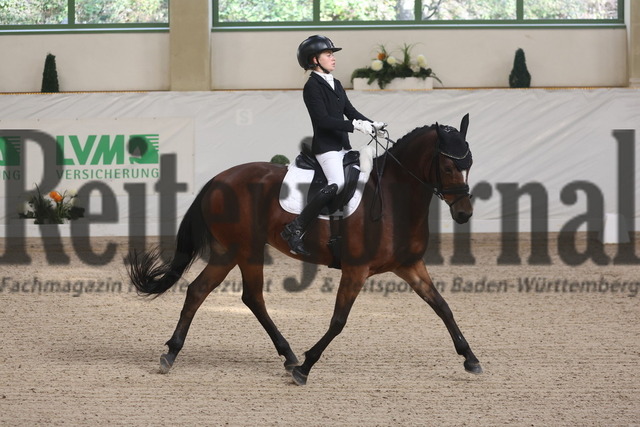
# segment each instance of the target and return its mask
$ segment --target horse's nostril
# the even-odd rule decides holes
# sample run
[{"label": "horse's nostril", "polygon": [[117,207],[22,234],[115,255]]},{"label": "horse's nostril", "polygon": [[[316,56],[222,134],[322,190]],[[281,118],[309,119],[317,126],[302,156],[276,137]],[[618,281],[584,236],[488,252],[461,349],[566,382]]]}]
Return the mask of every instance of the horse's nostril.
[{"label": "horse's nostril", "polygon": [[466,212],[460,211],[459,213],[458,211],[454,218],[457,223],[462,224],[467,223],[472,214]]}]

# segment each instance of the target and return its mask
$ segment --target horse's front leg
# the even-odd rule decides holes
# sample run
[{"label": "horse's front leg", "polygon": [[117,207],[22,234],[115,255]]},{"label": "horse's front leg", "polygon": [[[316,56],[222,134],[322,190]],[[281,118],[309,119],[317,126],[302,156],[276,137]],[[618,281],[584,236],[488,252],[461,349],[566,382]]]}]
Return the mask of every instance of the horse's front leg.
[{"label": "horse's front leg", "polygon": [[292,372],[292,376],[295,383],[299,385],[306,384],[309,373],[314,364],[318,361],[324,351],[335,337],[340,334],[346,324],[349,313],[367,277],[368,271],[368,266],[356,268],[349,268],[343,267],[340,283],[337,293],[335,306],[328,331],[324,335],[312,348],[305,353],[305,360],[303,364],[294,368]]},{"label": "horse's front leg", "polygon": [[437,290],[434,285],[423,262],[419,261],[415,264],[408,267],[401,267],[394,272],[404,280],[408,282],[414,291],[433,308],[436,313],[444,322],[452,338],[457,353],[465,357],[464,367],[469,372],[478,374],[483,372],[478,360],[474,354],[455,321],[452,313],[447,303]]}]

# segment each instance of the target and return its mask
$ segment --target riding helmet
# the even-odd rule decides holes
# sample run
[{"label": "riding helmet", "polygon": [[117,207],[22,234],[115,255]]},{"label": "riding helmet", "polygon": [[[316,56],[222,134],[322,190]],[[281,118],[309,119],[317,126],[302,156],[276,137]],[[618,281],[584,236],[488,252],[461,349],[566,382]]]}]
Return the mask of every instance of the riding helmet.
[{"label": "riding helmet", "polygon": [[341,50],[343,48],[336,47],[331,40],[327,37],[319,35],[313,35],[302,42],[297,49],[297,58],[300,65],[304,70],[312,69],[317,65],[313,63],[312,58],[324,51],[329,50],[333,52]]}]

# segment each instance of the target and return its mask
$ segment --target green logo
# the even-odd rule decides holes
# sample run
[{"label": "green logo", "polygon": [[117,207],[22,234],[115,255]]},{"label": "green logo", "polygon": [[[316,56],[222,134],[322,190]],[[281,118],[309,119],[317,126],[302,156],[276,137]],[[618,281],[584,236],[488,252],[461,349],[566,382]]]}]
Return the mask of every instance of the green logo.
[{"label": "green logo", "polygon": [[21,138],[18,136],[6,136],[4,137],[0,137],[0,166],[19,166],[20,164]]},{"label": "green logo", "polygon": [[89,135],[83,139],[76,135],[57,136],[57,165],[114,165],[137,164],[159,164],[159,134],[138,134],[129,136],[128,140],[122,135]]}]

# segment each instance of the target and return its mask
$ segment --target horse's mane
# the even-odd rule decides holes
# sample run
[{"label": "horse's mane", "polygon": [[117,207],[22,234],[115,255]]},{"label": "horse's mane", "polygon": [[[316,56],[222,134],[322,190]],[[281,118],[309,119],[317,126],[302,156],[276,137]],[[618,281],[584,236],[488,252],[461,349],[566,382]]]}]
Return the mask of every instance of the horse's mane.
[{"label": "horse's mane", "polygon": [[460,134],[457,128],[446,125],[432,124],[434,125],[418,127],[414,129],[399,139],[388,151],[393,154],[404,146],[410,141],[421,136],[430,131],[435,130],[437,126],[441,126],[438,130],[439,146],[439,152],[454,160],[454,162],[459,170],[465,170],[470,168],[472,164],[472,157],[468,144],[465,140],[464,135]]},{"label": "horse's mane", "polygon": [[391,147],[389,151],[393,152],[397,150],[404,145],[409,141],[414,139],[422,135],[435,128],[435,124],[431,125],[427,125],[420,127],[414,129],[396,141],[396,143]]}]

